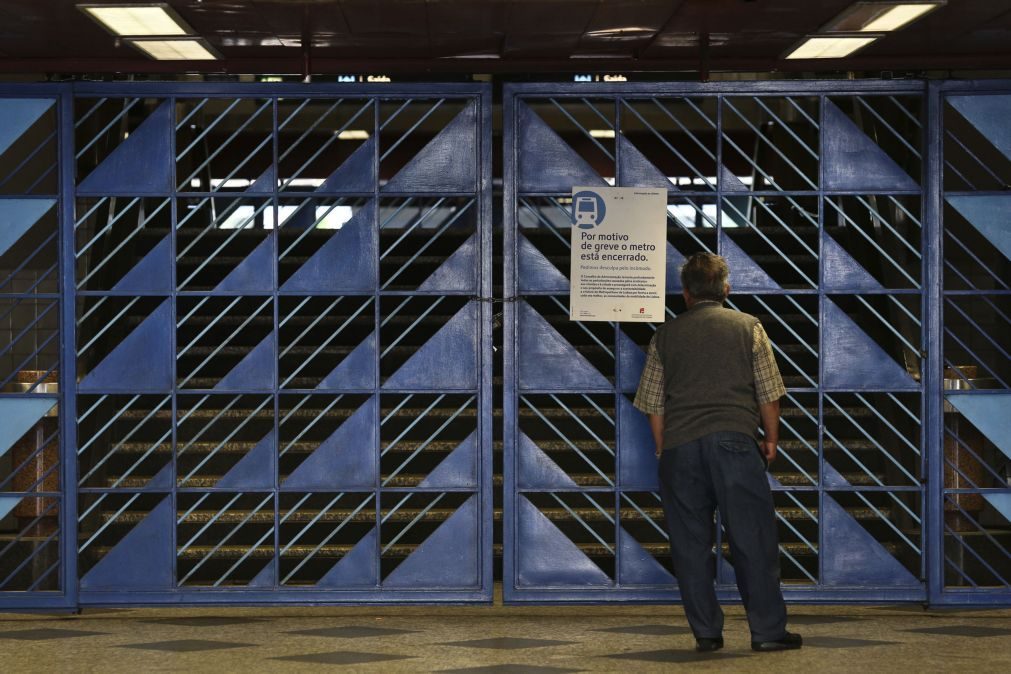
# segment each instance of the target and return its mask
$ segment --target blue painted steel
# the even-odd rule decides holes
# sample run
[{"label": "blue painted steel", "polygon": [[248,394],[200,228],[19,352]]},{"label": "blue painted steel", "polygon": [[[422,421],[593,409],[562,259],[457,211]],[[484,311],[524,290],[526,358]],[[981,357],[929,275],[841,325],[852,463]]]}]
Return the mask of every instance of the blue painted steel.
[{"label": "blue painted steel", "polygon": [[636,187],[649,187],[665,189],[672,192],[677,192],[677,187],[654,165],[622,134],[618,138],[618,171],[621,176],[621,186]]},{"label": "blue painted steel", "polygon": [[915,390],[918,386],[908,373],[854,322],[832,299],[825,298],[823,324],[826,348],[822,356],[825,372],[823,380],[825,388],[831,390]]},{"label": "blue painted steel", "polygon": [[275,334],[271,333],[245,355],[239,363],[214,386],[215,391],[238,391],[267,389],[274,388],[274,355],[277,349]]},{"label": "blue painted steel", "polygon": [[0,99],[0,113],[5,121],[0,132],[0,153],[6,152],[12,144],[16,141],[54,105],[54,100],[50,98],[26,98],[22,99],[10,98]]},{"label": "blue painted steel", "polygon": [[530,390],[609,390],[611,385],[582,354],[578,353],[538,312],[525,302],[520,302],[519,307],[519,351],[524,354],[518,377],[519,389]]},{"label": "blue painted steel", "polygon": [[578,485],[548,456],[529,438],[520,431],[516,450],[517,484],[520,489],[541,490],[558,490],[577,489]]},{"label": "blue painted steel", "polygon": [[525,293],[535,294],[541,292],[567,294],[569,290],[569,280],[562,273],[521,234],[517,235],[519,258],[518,266],[519,290]]},{"label": "blue painted steel", "polygon": [[945,100],[969,121],[999,150],[1007,157],[1011,158],[1011,131],[1007,123],[1007,114],[1011,106],[1011,95],[948,95]]},{"label": "blue painted steel", "polygon": [[388,193],[409,192],[470,192],[475,189],[477,172],[476,161],[465,161],[470,158],[476,158],[477,142],[477,103],[472,101],[384,186],[382,191]]},{"label": "blue painted steel", "polygon": [[1007,392],[992,393],[986,392],[977,393],[947,393],[944,399],[952,405],[1011,460],[1011,393]]},{"label": "blue painted steel", "polygon": [[517,140],[522,144],[519,151],[533,158],[519,166],[519,189],[524,192],[569,193],[573,185],[602,186],[607,184],[583,158],[577,154],[532,110],[522,102],[517,101],[523,134]]},{"label": "blue painted steel", "polygon": [[418,488],[445,489],[476,489],[479,485],[479,477],[478,473],[479,463],[479,441],[475,431],[468,436],[419,483]]},{"label": "blue painted steel", "polygon": [[[170,335],[173,330],[172,308],[169,300],[165,300],[134,330],[130,333],[77,384],[81,392],[102,391],[159,392],[172,388],[174,355],[171,351]],[[145,365],[138,369],[140,363]]]},{"label": "blue painted steel", "polygon": [[77,188],[78,194],[105,194],[163,193],[171,191],[172,177],[172,166],[171,133],[174,109],[170,101],[165,101],[141,123],[135,131],[115,148],[94,171],[84,178]]},{"label": "blue painted steel", "polygon": [[384,586],[409,589],[419,587],[440,588],[480,587],[481,582],[479,551],[479,519],[478,496],[471,496],[384,580]]},{"label": "blue painted steel", "polygon": [[919,190],[919,184],[913,179],[831,101],[825,99],[822,119],[824,139],[823,160],[825,189],[872,192],[887,190]]},{"label": "blue painted steel", "polygon": [[94,566],[80,580],[81,590],[106,589],[120,591],[147,588],[160,588],[169,586],[173,583],[172,561],[174,557],[172,538],[175,522],[172,497],[166,496],[141,522],[137,524]]},{"label": "blue painted steel", "polygon": [[283,291],[304,293],[373,292],[377,286],[376,277],[378,273],[378,233],[373,225],[376,214],[374,203],[370,203],[366,206],[357,210],[349,221],[344,224],[339,231],[332,233],[330,237],[281,287]]},{"label": "blue painted steel", "polygon": [[872,276],[827,233],[822,231],[821,250],[821,259],[823,263],[823,276],[822,287],[825,291],[844,293],[875,292],[885,290],[877,280]]},{"label": "blue painted steel", "polygon": [[37,223],[40,218],[51,210],[56,203],[56,199],[0,199],[0,254],[4,254],[16,243]]},{"label": "blue painted steel", "polygon": [[1011,261],[1011,227],[1008,223],[1011,218],[1011,195],[974,195],[972,196],[948,196],[945,201],[953,207],[974,227],[1007,258]]},{"label": "blue painted steel", "polygon": [[853,519],[832,497],[826,494],[823,498],[821,514],[825,534],[821,552],[823,563],[823,582],[828,585],[861,585],[870,583],[880,586],[905,585],[917,586],[921,582],[888,553],[877,540]]},{"label": "blue painted steel", "polygon": [[312,452],[284,481],[282,485],[285,490],[323,491],[331,490],[340,491],[364,490],[373,487],[377,478],[374,457],[378,450],[378,431],[374,421],[378,412],[377,396],[373,396]]},{"label": "blue painted steel", "polygon": [[377,151],[374,136],[370,138],[357,148],[347,160],[324,180],[316,190],[321,193],[334,192],[355,192],[370,193],[375,190],[376,162]]},{"label": "blue painted steel", "polygon": [[[828,97],[854,96],[855,105],[912,152],[917,152],[918,139],[898,132],[908,120],[921,124],[907,108],[902,123],[882,115],[877,104],[891,97],[922,96],[926,91],[926,84],[904,82],[891,89],[885,82],[833,83],[752,83],[673,84],[633,84],[604,89],[582,84],[563,85],[543,84],[506,85],[504,96],[505,125],[502,132],[505,145],[504,190],[506,235],[505,258],[505,295],[521,294],[515,305],[506,305],[505,370],[505,488],[506,492],[505,525],[504,592],[507,601],[552,601],[667,600],[678,597],[675,589],[658,582],[656,588],[640,589],[623,575],[624,555],[643,557],[628,540],[633,530],[617,524],[615,535],[619,541],[614,557],[617,575],[596,589],[585,589],[578,576],[552,575],[549,561],[554,552],[534,552],[543,531],[553,532],[551,537],[564,536],[548,518],[533,516],[541,511],[524,494],[540,491],[545,498],[552,491],[600,492],[612,489],[597,487],[572,487],[565,471],[551,461],[552,486],[539,487],[526,476],[536,472],[543,461],[531,461],[531,447],[547,458],[515,423],[519,412],[539,414],[533,395],[541,392],[574,395],[613,391],[616,410],[631,409],[627,396],[633,392],[641,363],[643,342],[632,349],[623,329],[615,328],[614,384],[603,387],[600,374],[555,329],[525,301],[523,295],[564,294],[566,285],[558,270],[533,243],[535,234],[526,235],[532,214],[542,235],[557,226],[560,240],[566,239],[567,230],[538,216],[533,205],[536,198],[565,197],[573,184],[588,181],[592,168],[532,110],[535,103],[553,111],[566,104],[577,108],[591,98],[599,110],[606,110],[606,99],[614,100],[616,110],[634,109],[626,101],[640,99],[657,101],[669,96],[683,101],[688,96],[717,98],[723,95],[751,95],[756,105],[784,125],[764,96],[784,95],[793,97],[795,109],[818,128],[820,123],[820,141],[807,149],[820,164],[818,183],[812,193],[819,196],[849,191],[855,197],[872,194],[917,193],[929,193],[938,185],[938,165],[930,172],[931,153],[923,152],[925,175],[909,177],[888,154],[853,123]],[[915,311],[903,295],[912,295],[926,304],[938,267],[925,264],[931,259],[927,253],[937,250],[936,215],[926,203],[918,222],[923,222],[923,234],[909,246],[905,261],[888,260],[900,273],[909,274],[913,280],[899,290],[887,286],[888,271],[878,278],[868,272],[875,260],[863,258],[856,259],[825,231],[819,233],[819,242],[812,250],[806,240],[794,237],[818,263],[816,277],[810,277],[798,267],[793,267],[811,282],[811,290],[801,290],[794,286],[784,286],[749,255],[742,246],[749,233],[741,228],[722,230],[719,212],[729,207],[739,222],[756,217],[773,218],[789,233],[789,226],[763,201],[781,194],[769,189],[759,193],[736,176],[723,162],[726,158],[717,147],[715,162],[719,179],[715,195],[708,187],[679,186],[679,192],[702,197],[711,194],[716,198],[717,216],[705,215],[717,236],[717,250],[732,260],[732,283],[735,293],[758,293],[754,300],[777,320],[815,359],[820,355],[817,374],[808,373],[795,364],[800,356],[791,350],[777,349],[777,358],[794,366],[805,381],[793,396],[817,395],[815,409],[806,415],[817,428],[838,432],[822,418],[837,414],[859,428],[867,423],[847,409],[848,402],[834,402],[822,411],[823,392],[838,391],[839,401],[850,401],[853,391],[867,392],[857,402],[868,416],[881,422],[885,433],[899,433],[893,419],[874,407],[872,391],[879,391],[883,400],[907,390],[914,396],[901,404],[909,414],[923,404],[923,414],[913,414],[912,421],[925,429],[923,435],[908,449],[909,440],[899,434],[899,446],[923,457],[916,460],[935,469],[942,460],[931,424],[940,421],[939,413],[930,411],[939,405],[939,314],[931,307]],[[892,486],[891,481],[880,481],[872,487],[853,482],[825,461],[820,438],[812,450],[818,457],[818,474],[809,486],[795,486],[770,479],[778,496],[802,506],[818,527],[819,536],[805,544],[820,557],[814,572],[803,571],[811,583],[808,587],[785,586],[788,598],[821,601],[849,601],[860,597],[873,600],[922,601],[928,595],[923,580],[927,565],[934,564],[931,556],[941,547],[940,510],[924,501],[923,512],[933,514],[925,518],[915,505],[911,508],[897,498],[926,493],[929,481],[919,482],[913,474],[911,487]],[[637,454],[630,447],[651,444],[648,429],[635,412],[619,413],[616,420],[617,460],[615,465],[618,495],[624,490],[650,491],[649,463],[636,467]],[[834,519],[823,510],[820,516],[816,507],[831,508],[824,499],[836,500],[822,491],[829,489],[850,495],[847,502],[863,502],[871,519],[884,523],[914,555],[922,553],[920,574],[915,571],[916,562],[901,563],[841,507],[836,508],[844,517]],[[663,185],[666,179],[624,135],[619,113],[612,126],[616,133],[616,182],[620,185]],[[882,334],[893,336],[898,346],[919,357],[925,387],[888,354],[871,335],[863,330],[836,303],[829,293],[855,295],[851,306],[868,320],[881,322]],[[805,343],[797,327],[778,318],[774,297],[793,305],[799,317],[808,317],[820,336],[814,347]],[[907,513],[922,523],[922,543],[906,536],[886,515],[876,500],[877,495],[890,500],[890,507]],[[871,568],[842,571],[841,555],[847,541],[857,541],[860,550],[870,562]],[[670,221],[686,228],[681,231],[703,248],[709,247],[702,230],[677,215]],[[818,97],[821,119],[816,120],[795,104],[805,96]],[[872,433],[865,442],[894,462],[889,453],[897,450]],[[601,570],[576,548],[571,550],[576,564],[586,564],[587,573],[594,575]],[[779,243],[757,232],[768,246],[789,264],[788,253]],[[820,308],[812,314],[808,304],[799,302],[807,292],[818,296]],[[902,237],[884,212],[878,214],[887,233]],[[587,373],[590,382],[566,383],[574,371]],[[826,540],[833,535],[824,520],[827,516],[841,533],[838,540]],[[733,574],[722,559],[721,582],[732,581]],[[553,280],[551,288],[543,280],[531,281],[541,269]],[[817,494],[814,506],[802,505],[808,501],[796,501],[805,494]],[[820,227],[822,206],[807,219]],[[867,152],[858,159],[843,152],[862,147]],[[799,422],[791,417],[784,418],[784,429],[789,429]],[[991,603],[993,596],[979,592],[979,603]],[[790,449],[784,449],[783,458],[797,465]],[[745,125],[751,123],[735,104],[734,109]],[[805,209],[796,198],[785,195],[801,212]],[[904,485],[910,474],[904,464],[900,471]],[[798,536],[799,532],[786,519],[781,524]],[[619,522],[627,504],[619,497]],[[668,293],[673,295],[680,288],[669,282]],[[923,124],[929,149],[930,124]],[[883,244],[872,239],[867,242],[879,250]],[[810,468],[796,468],[802,474],[815,474]],[[990,89],[1006,87],[1008,83],[993,83]],[[784,560],[793,559],[789,550],[783,549]],[[803,441],[799,430],[789,430],[792,435]],[[722,193],[733,194],[733,199],[720,200]],[[531,581],[533,568],[543,575]],[[826,450],[837,444],[825,438]],[[719,129],[722,122],[718,113],[714,128]],[[906,211],[904,215],[917,220],[915,212]],[[904,320],[913,328],[910,334],[902,324]],[[552,546],[565,547],[563,543],[552,541]],[[942,596],[936,601],[956,601]],[[652,564],[654,552],[646,552]],[[846,450],[856,459],[855,449]],[[853,168],[860,163],[862,174]],[[866,169],[868,160],[874,170]],[[576,119],[568,115],[568,124]],[[855,217],[843,212],[843,218]]]},{"label": "blue painted steel", "polygon": [[729,280],[733,289],[739,292],[773,292],[781,290],[780,285],[773,280],[770,275],[759,266],[727,235],[725,231],[721,231],[720,238],[720,253],[727,261],[728,266],[732,271]]},{"label": "blue painted steel", "polygon": [[171,237],[167,236],[157,244],[129,271],[112,287],[111,292],[164,294],[170,292],[172,288],[172,264]]},{"label": "blue painted steel", "polygon": [[478,309],[474,302],[470,302],[447,322],[438,332],[416,351],[384,384],[384,388],[419,390],[429,389],[446,390],[466,390],[476,388],[478,377],[477,367],[479,361],[477,347]]},{"label": "blue painted steel", "polygon": [[470,237],[423,282],[418,287],[418,292],[473,292],[477,290],[478,275],[476,262],[478,254],[478,236],[475,234]]},{"label": "blue painted steel", "polygon": [[30,430],[45,415],[57,404],[57,399],[48,398],[22,398],[6,399],[0,398],[0,444],[0,457],[4,454]]},{"label": "blue painted steel", "polygon": [[525,549],[516,551],[518,555],[516,585],[520,587],[529,585],[534,587],[569,586],[585,587],[592,586],[609,587],[612,583],[611,579],[523,495],[517,495],[518,523],[519,534]]}]

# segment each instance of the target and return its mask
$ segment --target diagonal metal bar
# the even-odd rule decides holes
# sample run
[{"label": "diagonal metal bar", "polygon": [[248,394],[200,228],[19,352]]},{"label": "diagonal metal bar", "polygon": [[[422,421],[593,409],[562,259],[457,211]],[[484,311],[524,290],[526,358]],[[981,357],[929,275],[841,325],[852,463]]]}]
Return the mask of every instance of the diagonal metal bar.
[{"label": "diagonal metal bar", "polygon": [[[607,353],[609,357],[613,359],[615,355],[612,349],[606,345],[588,328],[586,326],[584,321],[575,321],[580,330],[588,336]],[[568,308],[553,295],[549,298],[566,313],[568,313]],[[613,326],[614,322],[608,322],[608,325]]]},{"label": "diagonal metal bar", "polygon": [[603,479],[608,486],[614,486],[613,480],[596,466],[582,451],[535,406],[524,396],[520,396],[520,400],[546,425],[590,467]]},{"label": "diagonal metal bar", "polygon": [[586,531],[612,554],[614,554],[614,547],[608,543],[589,525],[580,517],[578,513],[571,508],[564,500],[560,499],[556,493],[551,493],[552,498],[564,508]]},{"label": "diagonal metal bar", "polygon": [[[387,545],[382,548],[382,554],[384,554],[392,547],[419,521],[446,496],[446,493],[441,493],[429,504],[418,513]],[[398,509],[400,504],[397,505]],[[392,515],[393,511],[389,514]],[[385,522],[385,517],[383,521]]]},{"label": "diagonal metal bar", "polygon": [[169,200],[166,199],[161,202],[156,209],[141,222],[130,232],[121,238],[115,247],[110,251],[95,265],[91,269],[77,284],[77,288],[81,289],[95,274],[109,263],[115,255],[133,240],[157,214],[169,204]]},{"label": "diagonal metal bar", "polygon": [[[79,149],[75,155],[75,159],[79,159],[92,147],[108,133],[112,127],[119,123],[123,118],[141,99],[136,98],[132,99],[124,99],[124,106],[122,110],[114,116],[112,120],[101,129],[86,143]],[[83,121],[79,119],[78,125]],[[103,102],[108,99],[102,99]]]},{"label": "diagonal metal bar", "polygon": [[[411,452],[409,456],[393,471],[388,476],[383,482],[381,486],[387,486],[418,454],[426,449],[436,437],[452,423],[475,400],[476,396],[470,396],[464,403],[445,420],[442,424]],[[381,455],[386,453],[393,446],[391,445],[381,453]]]},{"label": "diagonal metal bar", "polygon": [[[613,161],[614,159],[614,153],[606,148],[599,140],[591,135],[588,130],[579,123],[565,107],[558,103],[557,99],[553,98],[549,98],[550,102],[583,134],[583,136],[599,149],[603,154]],[[612,126],[609,122],[608,127]]]},{"label": "diagonal metal bar", "polygon": [[[331,409],[337,405],[343,398],[345,394],[339,394],[319,413],[288,443],[284,447],[279,453],[279,456],[283,456],[307,433],[321,420],[324,419]],[[306,394],[300,402],[281,419],[280,424],[284,423],[304,404],[312,397]]]},{"label": "diagonal metal bar", "polygon": [[234,527],[196,564],[190,570],[178,583],[182,585],[207,561],[237,533],[246,523],[262,509],[265,504],[273,499],[273,494],[269,494],[263,501]]},{"label": "diagonal metal bar", "polygon": [[[445,98],[441,98],[430,108],[410,127],[393,143],[386,150],[380,157],[380,162],[385,161],[389,155],[429,118],[445,101]],[[392,120],[388,119],[387,123]],[[399,109],[396,114],[399,114]]]},{"label": "diagonal metal bar", "polygon": [[427,308],[399,335],[382,351],[380,357],[384,357],[403,339],[441,303],[447,296],[444,295],[439,297]]},{"label": "diagonal metal bar", "polygon": [[[286,577],[282,579],[281,584],[285,584],[326,545],[348,524],[354,521],[355,516],[374,500],[370,494],[355,509],[348,517],[334,528],[303,560],[298,563]],[[298,536],[300,537],[318,518],[315,518]],[[295,542],[294,540],[289,546],[286,546],[285,551]],[[338,498],[344,495],[340,494]]]},{"label": "diagonal metal bar", "polygon": [[394,274],[383,284],[382,289],[386,289],[398,276],[410,267],[416,259],[420,256],[433,244],[458,220],[467,212],[474,203],[474,200],[469,200],[460,208],[454,210],[458,211],[443,225],[434,233],[427,237],[426,241],[413,253],[409,259],[402,263]]}]

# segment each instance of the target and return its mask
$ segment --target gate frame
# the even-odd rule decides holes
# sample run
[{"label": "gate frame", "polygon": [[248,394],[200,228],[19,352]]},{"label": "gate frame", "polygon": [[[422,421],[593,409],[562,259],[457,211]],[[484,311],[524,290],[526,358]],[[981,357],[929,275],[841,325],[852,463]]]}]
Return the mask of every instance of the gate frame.
[{"label": "gate frame", "polygon": [[[57,592],[0,592],[0,610],[78,610],[82,607],[114,606],[253,605],[314,605],[448,603],[490,603],[493,599],[493,437],[492,265],[493,236],[492,217],[492,86],[487,83],[305,83],[68,82],[54,83],[0,84],[1,98],[53,98],[56,111],[58,189],[57,193],[60,320],[60,384],[58,394],[61,468],[60,549],[61,590]],[[468,299],[480,305],[476,338],[478,355],[477,422],[480,468],[474,496],[478,499],[478,558],[480,586],[473,590],[383,590],[381,583],[370,590],[259,589],[238,587],[222,589],[176,587],[155,591],[80,591],[78,579],[76,349],[75,180],[74,102],[77,97],[226,98],[257,97],[334,99],[340,97],[370,98],[380,103],[385,99],[436,99],[442,97],[477,103],[475,198],[478,218],[479,260],[478,295]],[[268,197],[276,204],[280,194],[276,185]],[[377,182],[371,199],[383,197]],[[377,380],[373,395],[384,392]],[[372,297],[384,294],[378,286]],[[170,200],[179,191],[174,184]],[[175,156],[163,158],[175,163]],[[276,384],[271,396],[280,391]]]},{"label": "gate frame", "polygon": [[[948,589],[944,587],[943,475],[943,393],[941,385],[943,365],[942,225],[943,175],[943,94],[948,93],[1011,93],[1011,80],[915,80],[769,80],[742,82],[575,83],[505,83],[503,90],[503,165],[504,295],[517,299],[517,171],[519,158],[517,101],[527,97],[564,99],[704,95],[739,95],[920,94],[923,98],[923,161],[920,180],[922,213],[921,343],[923,348],[921,371],[921,485],[921,587],[902,588],[879,586],[830,588],[823,585],[808,587],[783,586],[787,601],[826,604],[852,602],[921,602],[926,605],[1011,606],[1011,589]],[[680,601],[680,590],[620,589],[613,587],[582,590],[571,588],[522,590],[516,587],[516,499],[518,494],[515,470],[518,423],[518,328],[515,302],[505,306],[503,411],[504,443],[503,601],[514,604],[545,602],[574,603],[616,601],[649,603]],[[721,601],[741,601],[737,590],[718,589]],[[826,193],[820,180],[816,192],[821,197]],[[819,485],[819,496],[827,490]],[[552,393],[581,393],[561,390]],[[819,538],[824,534],[819,521]],[[819,172],[823,168],[819,151]],[[826,294],[819,285],[818,295]],[[822,367],[819,349],[819,372]]]}]

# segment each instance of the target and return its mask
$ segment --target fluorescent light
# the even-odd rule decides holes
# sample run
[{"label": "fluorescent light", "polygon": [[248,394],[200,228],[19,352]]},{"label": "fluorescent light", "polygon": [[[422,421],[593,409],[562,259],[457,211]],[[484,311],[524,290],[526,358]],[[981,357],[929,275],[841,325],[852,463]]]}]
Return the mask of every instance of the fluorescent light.
[{"label": "fluorescent light", "polygon": [[615,131],[612,129],[589,129],[589,135],[594,138],[612,139],[615,138]]},{"label": "fluorescent light", "polygon": [[936,8],[937,4],[921,4],[907,5],[898,5],[886,11],[859,29],[863,32],[884,32],[897,30],[907,24]]},{"label": "fluorescent light", "polygon": [[936,0],[925,2],[902,2],[879,0],[856,2],[830,21],[818,32],[825,33],[891,32],[899,29],[932,11],[946,4],[946,0]]},{"label": "fluorescent light", "polygon": [[165,3],[145,3],[141,4],[77,4],[78,9],[87,14],[115,36],[181,36],[194,34],[193,30]]},{"label": "fluorescent light", "polygon": [[872,36],[838,36],[810,37],[785,57],[788,59],[842,58],[851,54],[877,39],[879,35]]},{"label": "fluorescent light", "polygon": [[340,140],[367,140],[369,137],[369,132],[365,130],[359,130],[351,129],[337,132],[338,138]]},{"label": "fluorescent light", "polygon": [[214,53],[203,39],[145,39],[129,39],[128,41],[151,58],[158,60],[175,60],[180,61],[203,60],[216,60],[220,58]]}]

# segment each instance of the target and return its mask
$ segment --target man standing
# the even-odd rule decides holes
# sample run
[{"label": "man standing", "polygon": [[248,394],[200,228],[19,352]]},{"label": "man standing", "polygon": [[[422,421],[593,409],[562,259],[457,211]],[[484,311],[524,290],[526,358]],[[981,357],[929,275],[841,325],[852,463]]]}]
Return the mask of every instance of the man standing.
[{"label": "man standing", "polygon": [[[767,337],[758,318],[721,306],[730,292],[727,264],[722,257],[709,253],[692,254],[680,271],[687,312],[659,327],[651,341],[634,405],[648,415],[659,459],[659,482],[673,560],[687,618],[701,652],[721,649],[724,616],[715,593],[714,512],[717,507],[729,537],[733,565],[750,626],[753,651],[774,651],[801,648],[801,636],[786,631],[786,610],[780,587],[777,532],[773,501],[765,471],[778,450],[779,400],[786,392]],[[760,445],[755,441],[759,420],[765,433]]]}]

